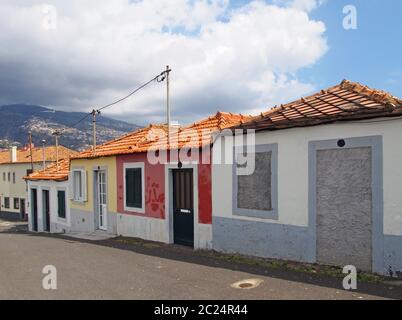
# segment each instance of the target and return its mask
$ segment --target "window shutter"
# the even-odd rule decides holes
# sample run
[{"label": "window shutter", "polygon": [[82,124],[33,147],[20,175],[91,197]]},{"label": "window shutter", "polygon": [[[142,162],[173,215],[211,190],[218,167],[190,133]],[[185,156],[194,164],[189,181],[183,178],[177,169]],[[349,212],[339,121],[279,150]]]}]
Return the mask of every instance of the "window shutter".
[{"label": "window shutter", "polygon": [[82,199],[85,203],[87,200],[87,172],[85,170],[81,170],[81,174],[82,190]]},{"label": "window shutter", "polygon": [[142,208],[142,170],[139,168],[131,168],[126,170],[126,206],[132,208]]},{"label": "window shutter", "polygon": [[70,171],[69,173],[68,182],[68,195],[70,200],[73,200],[74,198],[74,171]]}]

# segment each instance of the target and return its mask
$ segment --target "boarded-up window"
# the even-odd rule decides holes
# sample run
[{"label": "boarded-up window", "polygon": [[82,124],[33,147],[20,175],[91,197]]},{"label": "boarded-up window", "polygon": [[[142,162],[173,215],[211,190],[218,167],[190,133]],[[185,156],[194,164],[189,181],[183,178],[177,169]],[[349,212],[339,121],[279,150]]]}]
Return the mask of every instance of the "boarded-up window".
[{"label": "boarded-up window", "polygon": [[127,168],[125,172],[125,187],[126,185],[125,191],[126,207],[131,208],[143,208],[142,199],[143,198],[142,191],[142,168]]},{"label": "boarded-up window", "polygon": [[61,218],[65,219],[66,217],[66,196],[65,191],[58,190],[60,191],[57,192],[58,208],[58,217]]},{"label": "boarded-up window", "polygon": [[272,174],[271,169],[272,151],[267,152],[259,152],[255,153],[255,171],[250,175],[239,175],[237,178],[237,208],[242,209],[269,211],[273,209],[272,206],[271,182]]}]

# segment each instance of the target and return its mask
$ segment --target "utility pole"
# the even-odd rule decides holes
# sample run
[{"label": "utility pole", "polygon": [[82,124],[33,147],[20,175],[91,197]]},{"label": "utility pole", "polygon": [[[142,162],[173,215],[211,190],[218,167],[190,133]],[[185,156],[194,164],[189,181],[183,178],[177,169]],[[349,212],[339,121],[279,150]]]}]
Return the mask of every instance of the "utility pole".
[{"label": "utility pole", "polygon": [[58,172],[59,168],[59,162],[58,145],[58,139],[61,134],[60,131],[56,130],[53,134],[55,137],[56,154],[56,169]]},{"label": "utility pole", "polygon": [[92,113],[91,113],[93,117],[93,153],[96,153],[96,116],[100,114],[100,111],[98,110],[93,109]]},{"label": "utility pole", "polygon": [[29,146],[30,150],[30,158],[31,166],[32,174],[34,170],[33,161],[32,144],[32,134],[30,130],[28,133]]},{"label": "utility pole", "polygon": [[167,93],[167,111],[166,109],[167,114],[167,118],[168,134],[168,147],[170,144],[170,129],[171,125],[170,108],[170,81],[169,77],[171,70],[168,65],[166,68],[166,75]]},{"label": "utility pole", "polygon": [[42,150],[43,166],[43,170],[45,170],[46,166],[45,148],[46,140],[42,140]]}]

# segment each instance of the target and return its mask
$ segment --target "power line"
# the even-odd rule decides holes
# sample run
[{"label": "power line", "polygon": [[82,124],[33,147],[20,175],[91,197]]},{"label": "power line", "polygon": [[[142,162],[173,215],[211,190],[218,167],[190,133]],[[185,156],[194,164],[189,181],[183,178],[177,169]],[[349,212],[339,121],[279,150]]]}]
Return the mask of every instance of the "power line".
[{"label": "power line", "polygon": [[139,87],[134,90],[124,97],[116,101],[101,107],[102,108],[97,109],[97,111],[100,111],[105,109],[109,107],[117,104],[127,99],[142,89],[147,86],[151,83],[155,81],[159,82],[157,83],[164,81],[166,76],[164,75],[171,71],[172,70],[167,70],[165,71],[164,71],[160,74],[156,76],[147,82],[143,84]]},{"label": "power line", "polygon": [[[136,93],[150,84],[155,81],[159,82],[158,83],[162,82],[166,79],[166,75],[172,70],[169,69],[162,72],[137,88],[131,92],[127,95],[113,102],[103,106],[98,109],[94,110],[100,113],[100,111],[117,104],[127,99],[132,96]],[[91,111],[71,126],[70,127],[70,128],[74,128],[81,123],[86,120],[89,116],[93,115],[93,111]],[[66,129],[60,129],[62,130],[58,130],[54,131],[60,134]]]}]

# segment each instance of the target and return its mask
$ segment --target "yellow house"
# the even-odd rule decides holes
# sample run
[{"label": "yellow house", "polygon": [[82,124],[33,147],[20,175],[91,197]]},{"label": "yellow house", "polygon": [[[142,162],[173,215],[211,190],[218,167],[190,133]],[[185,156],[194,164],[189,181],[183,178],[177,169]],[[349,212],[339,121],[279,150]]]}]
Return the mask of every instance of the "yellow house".
[{"label": "yellow house", "polygon": [[69,189],[71,222],[71,230],[79,232],[93,232],[96,230],[102,230],[113,235],[117,233],[116,222],[117,203],[116,176],[116,157],[112,156],[108,157],[103,157],[95,156],[92,152],[88,151],[80,154],[71,160],[69,181],[70,185]]}]

